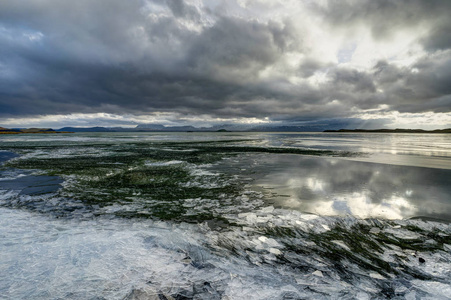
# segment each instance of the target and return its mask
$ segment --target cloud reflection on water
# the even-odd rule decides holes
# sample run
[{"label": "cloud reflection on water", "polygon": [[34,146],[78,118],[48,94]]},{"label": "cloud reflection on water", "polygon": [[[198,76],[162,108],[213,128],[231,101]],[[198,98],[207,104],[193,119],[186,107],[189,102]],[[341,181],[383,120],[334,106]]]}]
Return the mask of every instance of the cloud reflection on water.
[{"label": "cloud reflection on water", "polygon": [[[255,168],[257,179],[255,184],[269,189],[276,194],[276,205],[293,208],[322,215],[344,215],[349,214],[364,218],[373,217],[391,219],[398,219],[414,217],[418,216],[451,220],[451,202],[449,198],[451,191],[451,170],[412,167],[349,161],[340,159],[305,157],[290,155],[265,155],[263,164],[259,162]],[[253,159],[262,161],[262,157]]]}]

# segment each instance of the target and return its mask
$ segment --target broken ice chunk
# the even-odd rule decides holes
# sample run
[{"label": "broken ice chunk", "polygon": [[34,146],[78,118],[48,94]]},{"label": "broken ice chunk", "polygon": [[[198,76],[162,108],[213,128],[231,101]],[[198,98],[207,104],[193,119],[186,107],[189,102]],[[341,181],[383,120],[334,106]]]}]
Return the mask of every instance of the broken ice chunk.
[{"label": "broken ice chunk", "polygon": [[314,275],[320,277],[324,277],[323,273],[319,270],[317,270],[313,272],[312,275]]}]

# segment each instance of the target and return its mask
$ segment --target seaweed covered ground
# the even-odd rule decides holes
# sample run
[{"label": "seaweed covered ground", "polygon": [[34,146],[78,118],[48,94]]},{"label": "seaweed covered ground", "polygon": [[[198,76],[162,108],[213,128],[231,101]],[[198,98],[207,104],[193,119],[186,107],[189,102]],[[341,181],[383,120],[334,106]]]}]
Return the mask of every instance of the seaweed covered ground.
[{"label": "seaweed covered ground", "polygon": [[[445,220],[364,218],[350,214],[334,215],[314,214],[277,200],[291,195],[281,195],[278,189],[258,188],[258,183],[269,164],[281,157],[294,164],[297,157],[308,157],[301,162],[310,170],[318,170],[317,160],[330,162],[324,168],[329,169],[340,163],[340,159],[363,155],[356,152],[301,147],[269,146],[257,139],[237,138],[231,136],[222,139],[148,140],[127,137],[102,139],[70,140],[14,140],[0,144],[0,151],[8,160],[1,165],[0,198],[4,257],[1,265],[0,292],[12,299],[24,297],[84,299],[88,298],[133,299],[157,297],[171,299],[289,299],[422,298],[447,299],[451,293],[451,226]],[[38,282],[45,278],[46,284],[18,288],[18,281]],[[325,197],[333,197],[336,190],[322,188]],[[307,194],[302,190],[303,195],[323,197],[319,192]],[[33,269],[26,267],[30,260],[35,262]],[[383,197],[373,189],[369,195]],[[77,289],[77,284],[83,284],[83,290]],[[21,241],[13,237],[23,234]],[[55,280],[63,275],[64,281]]]}]

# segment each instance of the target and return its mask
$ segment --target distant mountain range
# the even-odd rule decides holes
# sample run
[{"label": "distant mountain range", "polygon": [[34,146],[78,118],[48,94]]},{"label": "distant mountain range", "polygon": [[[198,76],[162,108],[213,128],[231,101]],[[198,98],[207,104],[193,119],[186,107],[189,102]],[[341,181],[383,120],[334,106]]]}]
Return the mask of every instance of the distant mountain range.
[{"label": "distant mountain range", "polygon": [[64,127],[57,130],[59,131],[82,132],[235,132],[239,131],[248,132],[294,132],[317,131],[323,131],[321,130],[314,130],[310,127],[295,126],[277,125],[272,126],[270,125],[253,125],[231,124],[216,125],[209,127],[179,126],[167,126],[159,124],[141,124],[133,128],[115,127],[92,127],[88,128],[72,127]]},{"label": "distant mountain range", "polygon": [[60,131],[56,131],[50,128],[26,128],[28,129],[20,128],[15,128],[11,129],[2,127],[0,127],[0,134],[28,134],[32,133],[49,134],[64,133],[68,133],[70,132]]},{"label": "distant mountain range", "polygon": [[226,124],[209,127],[179,126],[167,126],[159,124],[142,124],[132,128],[116,127],[64,127],[56,130],[49,128],[31,128],[27,129],[19,128],[15,128],[11,129],[0,127],[0,134],[38,133],[57,133],[80,132],[241,132],[294,132],[317,131],[322,131],[320,130],[315,130],[310,127],[292,126],[281,126],[259,125]]},{"label": "distant mountain range", "polygon": [[277,125],[254,125],[232,124],[227,124],[217,125],[210,127],[178,126],[167,126],[159,124],[142,124],[132,128],[116,127],[64,127],[56,130],[49,128],[14,128],[12,129],[0,127],[0,134],[12,134],[35,133],[62,133],[85,132],[322,132],[356,132],[371,133],[375,132],[386,133],[451,133],[451,128],[434,130],[430,131],[418,129],[350,129],[328,130],[324,130],[324,125],[312,126]]},{"label": "distant mountain range", "polygon": [[255,125],[227,124],[217,125],[210,127],[178,126],[167,126],[159,124],[141,124],[133,128],[113,127],[92,127],[88,128],[70,127],[63,127],[57,131],[84,132],[365,132],[398,133],[451,133],[451,128],[445,129],[439,129],[430,131],[419,129],[350,129],[328,130],[324,130],[325,125],[309,126],[283,125]]}]

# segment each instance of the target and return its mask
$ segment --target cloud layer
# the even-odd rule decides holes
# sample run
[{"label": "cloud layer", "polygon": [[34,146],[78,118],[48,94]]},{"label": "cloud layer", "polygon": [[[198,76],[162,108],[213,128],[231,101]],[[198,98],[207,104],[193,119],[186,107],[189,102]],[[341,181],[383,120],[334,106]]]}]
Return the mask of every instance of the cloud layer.
[{"label": "cloud layer", "polygon": [[284,122],[301,122],[317,119],[340,118],[385,119],[397,112],[398,117],[421,116],[439,113],[437,126],[451,126],[451,1],[397,1],[393,0],[365,1],[216,1],[145,0],[73,1],[44,0],[31,1],[2,1],[0,11],[0,118],[7,120],[40,116],[106,113],[121,116],[149,116],[149,121],[157,114],[172,114],[182,119],[200,115],[219,120],[252,118]]}]

